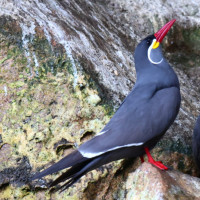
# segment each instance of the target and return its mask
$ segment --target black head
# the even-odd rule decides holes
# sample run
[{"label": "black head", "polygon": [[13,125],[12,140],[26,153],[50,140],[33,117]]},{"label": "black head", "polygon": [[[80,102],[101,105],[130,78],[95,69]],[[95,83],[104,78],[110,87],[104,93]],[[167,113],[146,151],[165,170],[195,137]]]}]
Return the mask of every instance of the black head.
[{"label": "black head", "polygon": [[155,87],[164,87],[175,86],[179,87],[178,79],[176,75],[171,67],[165,59],[162,53],[161,44],[160,44],[167,33],[175,21],[176,20],[172,20],[169,22],[161,28],[158,32],[153,35],[150,35],[141,41],[136,48],[134,57],[135,59],[135,66],[137,75],[137,79],[136,86],[138,85],[145,84],[153,84],[157,86]]},{"label": "black head", "polygon": [[136,48],[134,57],[135,59],[135,63],[136,71],[139,71],[140,69],[148,67],[149,68],[150,66],[157,65],[161,64],[164,60],[163,54],[162,53],[161,46],[159,42],[157,42],[156,38],[154,35],[150,35],[141,41]]},{"label": "black head", "polygon": [[160,44],[165,36],[172,26],[176,20],[175,19],[170,21],[166,24],[157,32],[153,35],[151,35],[147,37],[140,42],[136,48],[135,53],[135,62],[136,72],[140,71],[145,68],[148,68],[152,66],[154,67],[158,65],[163,66],[164,66],[162,62],[164,62],[164,58],[161,49]]}]

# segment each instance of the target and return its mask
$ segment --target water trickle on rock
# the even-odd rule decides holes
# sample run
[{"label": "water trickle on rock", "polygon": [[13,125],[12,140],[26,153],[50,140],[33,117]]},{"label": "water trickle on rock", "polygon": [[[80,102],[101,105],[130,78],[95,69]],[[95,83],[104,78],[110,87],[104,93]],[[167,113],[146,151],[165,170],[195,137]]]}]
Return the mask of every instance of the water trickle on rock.
[{"label": "water trickle on rock", "polygon": [[5,97],[6,96],[8,95],[7,86],[4,86]]},{"label": "water trickle on rock", "polygon": [[[38,77],[39,76],[39,72],[38,71],[39,65],[38,60],[35,54],[35,52],[33,52],[34,64],[35,62],[36,70],[36,76]],[[53,73],[53,72],[52,71],[52,73]]]},{"label": "water trickle on rock", "polygon": [[33,74],[31,64],[32,58],[30,57],[32,57],[29,47],[29,42],[31,43],[34,37],[35,33],[35,26],[34,22],[30,22],[30,25],[28,26],[23,23],[20,23],[20,25],[22,32],[22,41],[23,47],[25,51],[25,55],[27,59],[27,68],[29,69],[31,77]]}]

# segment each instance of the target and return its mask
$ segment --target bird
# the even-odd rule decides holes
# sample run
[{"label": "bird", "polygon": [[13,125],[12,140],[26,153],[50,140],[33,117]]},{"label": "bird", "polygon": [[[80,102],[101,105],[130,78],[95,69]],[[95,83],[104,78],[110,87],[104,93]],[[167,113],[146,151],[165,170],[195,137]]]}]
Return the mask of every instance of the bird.
[{"label": "bird", "polygon": [[62,191],[68,188],[78,181],[83,176],[90,171],[110,162],[125,158],[133,158],[140,157],[142,163],[144,160],[144,155],[147,154],[148,162],[163,170],[169,169],[160,161],[155,161],[151,155],[150,151],[162,137],[174,121],[179,111],[181,99],[179,81],[177,75],[162,54],[161,46],[160,44],[176,20],[174,19],[166,24],[158,31],[154,34],[148,36],[141,41],[136,47],[134,55],[136,74],[137,78],[134,86],[132,90],[123,101],[118,109],[110,120],[100,132],[96,134],[93,138],[80,145],[76,150],[48,168],[32,176],[31,181],[59,171],[68,168],[68,169],[50,184],[49,187],[57,186]]},{"label": "bird", "polygon": [[200,115],[199,115],[196,121],[194,128],[192,140],[192,146],[193,156],[198,167],[200,170]]}]

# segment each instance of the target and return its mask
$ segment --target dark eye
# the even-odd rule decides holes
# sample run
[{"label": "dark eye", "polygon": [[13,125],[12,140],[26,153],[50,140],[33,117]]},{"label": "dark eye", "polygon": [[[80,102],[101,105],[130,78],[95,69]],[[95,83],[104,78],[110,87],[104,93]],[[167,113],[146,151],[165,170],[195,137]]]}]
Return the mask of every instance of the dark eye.
[{"label": "dark eye", "polygon": [[150,44],[150,40],[147,40],[147,44],[149,45]]}]

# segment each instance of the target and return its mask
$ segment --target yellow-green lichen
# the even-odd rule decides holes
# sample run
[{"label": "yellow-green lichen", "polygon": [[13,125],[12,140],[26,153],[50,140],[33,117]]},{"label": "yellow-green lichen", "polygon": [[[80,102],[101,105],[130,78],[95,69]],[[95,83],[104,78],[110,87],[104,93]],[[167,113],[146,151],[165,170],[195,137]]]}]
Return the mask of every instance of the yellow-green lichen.
[{"label": "yellow-green lichen", "polygon": [[[74,61],[77,69],[77,83],[75,87],[74,82],[74,70],[71,61],[62,46],[57,44],[53,48],[47,41],[42,30],[36,29],[36,36],[30,35],[25,39],[32,38],[28,44],[31,60],[26,58],[24,49],[22,40],[21,29],[12,21],[5,22],[5,20],[0,22],[0,84],[0,95],[2,106],[0,117],[0,132],[2,140],[0,144],[0,153],[4,148],[5,157],[0,166],[0,173],[9,168],[16,168],[17,172],[19,165],[18,160],[23,157],[27,158],[32,168],[33,172],[60,159],[69,152],[73,151],[77,142],[80,146],[82,134],[90,130],[93,134],[98,133],[109,120],[112,113],[112,108],[102,99],[95,82],[91,79],[90,75],[86,74],[77,60]],[[51,194],[40,187],[35,191],[27,186],[18,186],[14,184],[10,184],[0,190],[0,199],[79,199],[81,194],[89,184],[82,179],[77,189],[71,188],[60,195],[59,193]],[[58,146],[55,145],[64,138],[66,140],[68,147],[61,151],[57,151]],[[97,180],[101,173],[93,170],[91,180]],[[54,178],[60,173],[56,175],[48,176],[47,179]],[[105,170],[102,176],[106,176],[109,171]],[[38,61],[37,65],[34,59]],[[6,27],[5,31],[2,26]],[[32,57],[34,53],[35,58]]]},{"label": "yellow-green lichen", "polygon": [[[0,132],[3,143],[0,144],[0,152],[3,145],[8,145],[9,151],[5,151],[7,159],[1,162],[0,173],[10,167],[18,167],[18,158],[27,157],[30,163],[33,172],[53,161],[58,161],[66,154],[66,150],[58,151],[55,144],[64,138],[70,144],[67,151],[72,151],[76,143],[80,145],[81,141],[82,133],[90,130],[93,134],[98,133],[109,120],[112,113],[111,106],[107,105],[101,98],[98,89],[98,87],[88,74],[86,74],[76,60],[78,75],[76,88],[73,86],[74,78],[72,65],[71,61],[65,53],[63,47],[59,46],[55,55],[44,36],[36,36],[34,40],[29,44],[30,51],[34,51],[38,62],[39,66],[35,66],[33,59],[30,64],[30,68],[27,67],[28,61],[24,54],[24,49],[14,43],[9,45],[5,44],[7,41],[6,34],[4,34],[5,41],[0,40],[0,46],[3,57],[0,55],[0,67],[1,71],[0,82],[0,94],[3,99],[3,107],[0,127]],[[10,184],[0,191],[0,197],[3,199],[37,199],[41,195],[43,200],[52,198],[57,199],[79,199],[80,195],[72,188],[62,193],[62,196],[58,193],[50,195],[49,191],[32,191],[28,186],[18,187],[15,185]],[[97,180],[100,173],[94,171],[92,180]],[[108,172],[105,170],[102,176],[106,176]],[[84,186],[82,190],[88,185],[82,180]],[[55,178],[56,174],[46,178]],[[5,84],[7,88],[7,95],[4,88]]]}]

